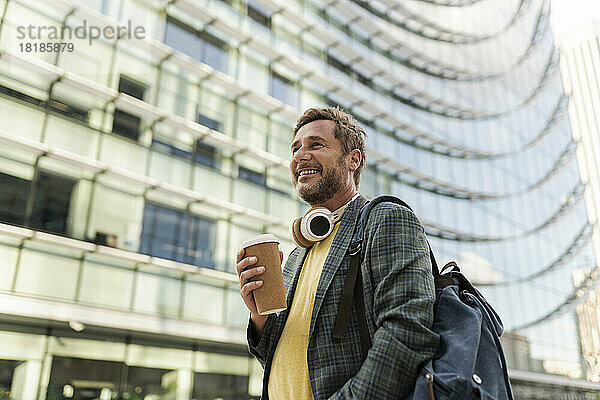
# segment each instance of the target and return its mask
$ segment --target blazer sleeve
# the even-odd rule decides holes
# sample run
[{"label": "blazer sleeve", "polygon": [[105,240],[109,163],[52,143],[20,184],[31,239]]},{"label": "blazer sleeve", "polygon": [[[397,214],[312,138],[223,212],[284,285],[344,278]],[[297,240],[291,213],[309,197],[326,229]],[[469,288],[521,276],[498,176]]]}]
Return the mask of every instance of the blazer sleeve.
[{"label": "blazer sleeve", "polygon": [[247,328],[247,340],[249,351],[259,362],[264,369],[267,357],[267,353],[271,335],[273,331],[275,316],[274,314],[270,314],[263,329],[262,335],[258,338],[255,337],[254,330],[252,326],[252,322],[249,317]]},{"label": "blazer sleeve", "polygon": [[371,212],[366,227],[364,241],[365,257],[361,268],[370,276],[373,304],[366,306],[367,311],[371,308],[375,331],[372,337],[372,346],[359,372],[329,398],[333,399],[402,399],[413,389],[419,368],[422,364],[433,356],[439,341],[438,335],[431,330],[434,318],[435,291],[428,246],[422,225],[411,210],[393,203],[380,203]]}]

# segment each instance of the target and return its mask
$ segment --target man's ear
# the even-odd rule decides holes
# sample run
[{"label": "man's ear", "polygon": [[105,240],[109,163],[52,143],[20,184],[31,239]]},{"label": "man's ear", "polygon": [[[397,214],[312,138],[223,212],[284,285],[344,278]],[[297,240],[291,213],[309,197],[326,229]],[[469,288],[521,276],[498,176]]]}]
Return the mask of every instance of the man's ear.
[{"label": "man's ear", "polygon": [[360,150],[358,149],[353,149],[349,154],[350,158],[349,159],[349,168],[351,172],[353,172],[359,168],[362,158],[362,154]]}]

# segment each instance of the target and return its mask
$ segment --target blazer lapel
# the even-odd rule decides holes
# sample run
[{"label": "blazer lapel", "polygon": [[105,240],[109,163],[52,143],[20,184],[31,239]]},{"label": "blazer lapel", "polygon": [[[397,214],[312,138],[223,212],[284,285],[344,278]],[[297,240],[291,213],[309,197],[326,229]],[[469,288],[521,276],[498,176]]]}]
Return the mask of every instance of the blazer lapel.
[{"label": "blazer lapel", "polygon": [[361,195],[354,201],[348,207],[343,214],[341,222],[324,264],[317,289],[311,320],[309,341],[311,340],[312,334],[317,316],[318,316],[324,297],[336,274],[349,247],[353,235],[357,217],[360,210],[367,201],[365,197]]}]

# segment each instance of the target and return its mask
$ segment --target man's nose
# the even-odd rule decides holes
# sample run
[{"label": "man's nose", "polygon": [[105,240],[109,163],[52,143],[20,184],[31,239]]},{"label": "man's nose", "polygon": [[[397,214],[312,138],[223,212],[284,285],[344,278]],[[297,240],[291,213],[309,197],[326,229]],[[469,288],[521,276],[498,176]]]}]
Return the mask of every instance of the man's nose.
[{"label": "man's nose", "polygon": [[305,150],[304,146],[303,146],[298,149],[297,150],[294,155],[294,159],[296,159],[296,161],[300,161],[307,160],[311,157],[310,152],[306,151]]}]

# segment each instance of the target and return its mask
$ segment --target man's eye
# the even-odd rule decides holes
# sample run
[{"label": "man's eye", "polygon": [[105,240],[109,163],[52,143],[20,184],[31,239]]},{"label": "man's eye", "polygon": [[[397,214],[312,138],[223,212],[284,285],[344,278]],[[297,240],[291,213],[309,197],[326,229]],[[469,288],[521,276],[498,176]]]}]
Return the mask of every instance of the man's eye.
[{"label": "man's eye", "polygon": [[[317,143],[313,143],[309,146],[312,148],[314,148],[318,146],[323,146],[323,144],[321,143],[315,142]],[[296,147],[291,149],[291,153],[293,154],[297,151],[298,151],[300,147]]]}]

